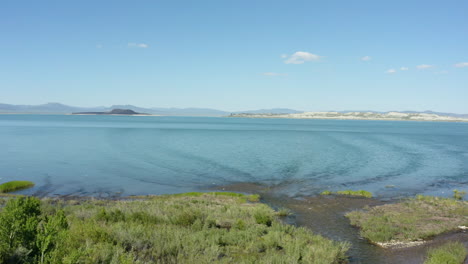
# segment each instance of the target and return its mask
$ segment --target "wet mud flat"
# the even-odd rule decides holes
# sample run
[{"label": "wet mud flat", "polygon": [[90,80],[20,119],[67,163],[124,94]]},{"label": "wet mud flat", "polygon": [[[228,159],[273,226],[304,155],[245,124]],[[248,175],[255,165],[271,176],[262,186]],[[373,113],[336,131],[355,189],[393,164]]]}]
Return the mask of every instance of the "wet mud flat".
[{"label": "wet mud flat", "polygon": [[[309,197],[289,197],[279,193],[280,186],[268,186],[252,183],[243,183],[217,187],[216,190],[233,191],[247,193],[254,193],[262,195],[261,201],[276,209],[283,208],[288,209],[293,213],[289,216],[285,217],[284,221],[289,224],[306,227],[323,236],[338,241],[346,241],[352,244],[348,254],[350,257],[349,262],[355,264],[421,264],[424,262],[426,255],[428,249],[439,246],[449,241],[461,241],[468,249],[468,233],[465,231],[459,231],[440,235],[429,241],[421,245],[404,248],[383,248],[373,244],[359,235],[359,229],[350,225],[349,221],[344,215],[349,212],[362,209],[367,206],[376,206],[400,201],[388,199],[384,200],[355,197],[341,196],[327,196],[321,195]],[[464,262],[468,264],[468,259]]]}]

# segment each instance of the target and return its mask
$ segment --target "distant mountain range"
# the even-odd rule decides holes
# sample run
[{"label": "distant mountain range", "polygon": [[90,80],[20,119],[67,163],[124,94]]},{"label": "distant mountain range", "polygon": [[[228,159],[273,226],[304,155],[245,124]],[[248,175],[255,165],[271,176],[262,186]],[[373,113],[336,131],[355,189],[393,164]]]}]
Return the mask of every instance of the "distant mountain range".
[{"label": "distant mountain range", "polygon": [[[114,109],[128,109],[140,113],[145,113],[157,115],[172,116],[211,116],[213,117],[226,116],[234,112],[229,112],[220,110],[205,108],[160,108],[156,107],[150,108],[146,108],[130,105],[114,105],[107,107],[102,106],[98,107],[82,107],[70,106],[59,103],[50,103],[38,105],[18,105],[4,104],[0,103],[0,113],[25,113],[48,114],[67,114],[79,112],[108,112]],[[235,112],[233,113],[276,113],[274,114],[282,113],[286,114],[295,113],[300,113],[303,111],[299,111],[290,109],[274,108],[276,109],[268,109],[254,110]]]},{"label": "distant mountain range", "polygon": [[[213,117],[226,116],[232,114],[297,114],[305,112],[292,109],[282,108],[263,109],[231,112],[207,108],[162,108],[158,107],[146,108],[130,105],[114,105],[107,107],[103,106],[95,107],[82,107],[70,106],[59,103],[50,103],[38,105],[20,105],[4,104],[0,103],[0,113],[24,113],[47,114],[70,114],[76,112],[108,112],[114,109],[128,109],[140,113],[145,113],[157,115],[172,116],[209,116]],[[402,113],[418,113],[435,114],[443,116],[448,116],[460,118],[468,118],[468,114],[463,114],[447,113],[428,111],[421,112],[413,111],[398,111]],[[338,111],[341,113],[358,112],[387,113],[385,112],[371,111],[367,110],[365,111]]]}]

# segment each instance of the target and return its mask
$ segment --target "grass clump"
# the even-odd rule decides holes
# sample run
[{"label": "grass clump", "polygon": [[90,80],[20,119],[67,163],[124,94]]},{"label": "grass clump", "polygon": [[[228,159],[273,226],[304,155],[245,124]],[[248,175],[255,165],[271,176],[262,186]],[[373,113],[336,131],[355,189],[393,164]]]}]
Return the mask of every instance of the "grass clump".
[{"label": "grass clump", "polygon": [[369,192],[364,190],[356,190],[358,191],[350,190],[345,190],[341,191],[337,191],[336,193],[342,195],[358,196],[363,197],[370,198],[372,197],[372,193]]},{"label": "grass clump", "polygon": [[454,192],[453,197],[453,198],[459,200],[463,200],[463,198],[466,194],[466,191],[460,191],[456,189],[452,191]]},{"label": "grass clump", "polygon": [[281,217],[285,217],[292,214],[292,213],[289,209],[285,208],[280,208],[276,213],[276,215]]},{"label": "grass clump", "polygon": [[406,242],[427,239],[439,234],[450,231],[455,230],[460,226],[464,226],[468,225],[468,202],[453,199],[418,195],[416,198],[409,199],[395,204],[390,204],[368,208],[363,211],[355,211],[351,212],[346,215],[350,220],[352,225],[359,227],[361,230],[361,236],[367,238],[373,242],[380,242],[401,241]]},{"label": "grass clump", "polygon": [[321,192],[321,195],[329,195],[336,194],[341,195],[356,196],[368,198],[372,198],[372,193],[369,192],[364,190],[356,190],[358,191],[350,190],[346,190],[334,192],[328,190],[324,190],[326,191]]},{"label": "grass clump", "polygon": [[0,185],[0,193],[4,193],[11,192],[23,189],[29,188],[34,186],[34,183],[30,181],[10,181]]},{"label": "grass clump", "polygon": [[0,225],[0,263],[318,263],[343,263],[346,259],[345,253],[349,247],[348,243],[334,242],[314,234],[310,230],[282,224],[273,209],[264,204],[248,202],[245,195],[203,193],[154,196],[149,199],[127,200],[87,200],[83,201],[43,200],[28,197],[10,198],[0,214],[0,222],[7,225]]},{"label": "grass clump", "polygon": [[442,264],[440,263],[449,264],[462,264],[467,256],[467,251],[463,244],[459,242],[449,242],[437,248],[433,248],[428,251],[427,258],[424,264]]}]

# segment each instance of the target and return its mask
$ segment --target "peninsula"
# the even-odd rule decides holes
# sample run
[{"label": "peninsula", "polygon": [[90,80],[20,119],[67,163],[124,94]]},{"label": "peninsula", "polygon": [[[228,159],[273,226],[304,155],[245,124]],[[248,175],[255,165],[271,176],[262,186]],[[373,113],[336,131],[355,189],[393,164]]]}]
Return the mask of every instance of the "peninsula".
[{"label": "peninsula", "polygon": [[435,121],[458,122],[468,122],[468,118],[457,117],[426,113],[415,113],[393,112],[382,113],[374,112],[304,112],[302,113],[274,114],[266,113],[234,113],[228,116],[230,117],[253,118],[279,118],[302,119],[325,119],[348,120],[383,120],[406,121]]},{"label": "peninsula", "polygon": [[150,114],[143,113],[139,113],[129,109],[113,109],[113,110],[106,112],[81,112],[71,113],[74,115],[148,115]]}]

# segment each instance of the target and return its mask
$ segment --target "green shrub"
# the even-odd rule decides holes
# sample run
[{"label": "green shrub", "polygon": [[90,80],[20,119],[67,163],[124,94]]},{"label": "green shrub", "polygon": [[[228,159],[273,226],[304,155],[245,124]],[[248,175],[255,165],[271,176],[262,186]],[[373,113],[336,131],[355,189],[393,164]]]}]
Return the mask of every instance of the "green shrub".
[{"label": "green shrub", "polygon": [[36,239],[36,245],[39,251],[38,260],[39,258],[39,263],[44,263],[46,260],[46,254],[54,248],[58,242],[58,238],[60,233],[65,231],[69,227],[63,210],[58,210],[55,214],[46,216],[44,216],[42,221],[38,224],[38,231]]},{"label": "green shrub", "polygon": [[7,182],[0,185],[0,193],[3,193],[15,191],[32,187],[34,186],[34,183],[29,181],[9,181],[11,182]]},{"label": "green shrub", "polygon": [[449,242],[437,248],[433,248],[428,251],[427,258],[424,264],[462,264],[467,256],[467,251],[465,247],[462,243],[458,242]]},{"label": "green shrub", "polygon": [[331,195],[332,193],[332,192],[328,190],[324,190],[326,191],[321,192],[321,195]]},{"label": "green shrub", "polygon": [[259,211],[254,214],[254,218],[255,218],[257,224],[263,224],[269,227],[270,226],[271,226],[273,220],[271,215],[265,212]]},{"label": "green shrub", "polygon": [[[39,218],[41,212],[40,207],[40,202],[37,198],[31,197],[22,197],[14,199],[10,199],[3,209],[0,215],[0,262],[5,263],[19,261],[25,257],[34,255],[38,251],[35,242],[37,232],[37,227],[40,219]],[[27,252],[26,256],[21,253]]]},{"label": "green shrub", "polygon": [[454,192],[453,197],[454,199],[458,200],[462,200],[463,198],[466,194],[466,192],[464,191],[459,191],[456,189],[452,192]]}]

